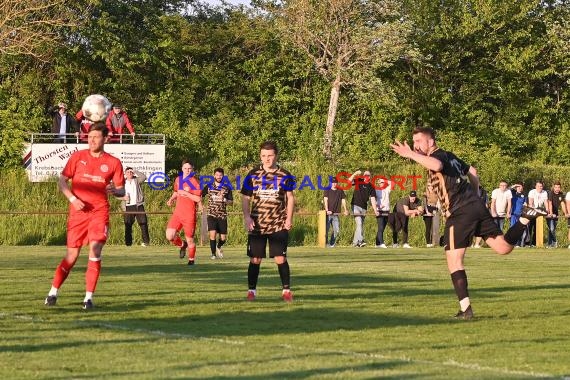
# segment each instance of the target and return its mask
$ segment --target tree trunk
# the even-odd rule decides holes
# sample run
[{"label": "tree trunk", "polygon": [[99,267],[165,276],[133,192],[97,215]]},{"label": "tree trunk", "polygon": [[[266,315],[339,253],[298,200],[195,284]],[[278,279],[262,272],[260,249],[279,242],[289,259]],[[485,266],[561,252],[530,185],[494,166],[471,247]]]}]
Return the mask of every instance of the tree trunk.
[{"label": "tree trunk", "polygon": [[332,152],[333,132],[335,119],[338,106],[338,102],[340,91],[340,74],[337,74],[337,76],[332,84],[328,113],[326,127],[324,136],[323,151],[325,158],[329,160],[332,159]]}]

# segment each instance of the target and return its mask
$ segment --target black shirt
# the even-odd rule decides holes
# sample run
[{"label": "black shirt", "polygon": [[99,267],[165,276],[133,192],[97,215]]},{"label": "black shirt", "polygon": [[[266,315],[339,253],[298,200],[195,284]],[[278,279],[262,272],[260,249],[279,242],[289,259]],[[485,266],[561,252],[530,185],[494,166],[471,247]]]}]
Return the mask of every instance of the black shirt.
[{"label": "black shirt", "polygon": [[353,195],[351,202],[351,205],[355,205],[360,207],[367,210],[367,205],[370,198],[374,198],[376,194],[375,195],[375,190],[370,183],[359,182],[353,181],[354,190]]},{"label": "black shirt", "polygon": [[438,148],[429,155],[439,160],[443,166],[440,172],[436,172],[429,170],[429,182],[438,196],[443,210],[452,213],[458,209],[474,202],[480,202],[479,197],[472,187],[468,180],[467,174],[469,171],[470,166],[458,158],[452,153]]},{"label": "black shirt", "polygon": [[328,211],[330,211],[334,214],[338,214],[341,212],[341,208],[342,200],[346,198],[344,191],[337,188],[336,190],[331,189],[325,190],[324,195],[327,199]]}]

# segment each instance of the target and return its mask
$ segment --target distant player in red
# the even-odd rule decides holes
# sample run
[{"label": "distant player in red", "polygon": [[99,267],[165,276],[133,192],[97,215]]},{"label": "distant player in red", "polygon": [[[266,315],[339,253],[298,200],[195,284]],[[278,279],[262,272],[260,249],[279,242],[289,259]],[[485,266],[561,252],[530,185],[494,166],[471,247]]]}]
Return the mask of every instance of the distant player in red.
[{"label": "distant player in red", "polygon": [[[197,204],[201,202],[201,190],[199,182],[192,172],[194,168],[192,164],[187,160],[182,160],[182,174],[177,177],[174,183],[173,193],[167,202],[167,206],[171,206],[176,203],[175,209],[173,214],[168,222],[166,232],[166,238],[173,244],[180,247],[179,256],[182,260],[186,254],[186,249],[188,249],[188,265],[194,265],[195,260],[196,248],[194,237],[196,225],[196,214]],[[185,241],[180,238],[179,233],[181,229],[184,229]]]},{"label": "distant player in red", "polygon": [[[102,122],[91,125],[88,135],[88,149],[76,152],[69,159],[58,180],[58,188],[68,199],[70,203],[69,213],[67,223],[67,253],[56,269],[51,288],[45,301],[45,306],[54,306],[57,300],[58,290],[66,279],[77,260],[82,246],[89,243],[89,259],[85,275],[86,293],[83,303],[83,309],[89,309],[93,308],[92,298],[98,281],[101,264],[101,252],[108,236],[109,214],[108,193],[117,196],[124,196],[124,178],[122,165],[120,160],[104,151],[104,145],[109,131]],[[71,189],[68,183],[71,179]]]}]

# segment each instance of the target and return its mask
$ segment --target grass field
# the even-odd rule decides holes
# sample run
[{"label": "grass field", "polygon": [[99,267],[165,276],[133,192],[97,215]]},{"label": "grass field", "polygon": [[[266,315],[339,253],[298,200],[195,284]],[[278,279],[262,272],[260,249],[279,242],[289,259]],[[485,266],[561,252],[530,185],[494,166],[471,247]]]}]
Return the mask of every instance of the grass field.
[{"label": "grass field", "polygon": [[441,249],[388,250],[344,248],[329,249],[291,248],[289,256],[295,300],[289,305],[280,300],[280,282],[274,263],[263,261],[256,302],[245,302],[247,260],[243,249],[227,249],[224,260],[210,260],[206,248],[199,248],[197,265],[189,268],[172,247],[105,247],[102,274],[94,301],[96,309],[85,313],[81,308],[86,257],[82,256],[61,291],[56,308],[42,306],[55,268],[63,253],[64,247],[0,247],[0,376],[4,379],[65,379],[254,378],[379,378],[482,379],[570,378],[570,317],[569,288],[570,250],[520,249],[508,256],[497,256],[488,249],[471,250],[466,261],[475,319],[471,321],[451,320],[458,307]]}]

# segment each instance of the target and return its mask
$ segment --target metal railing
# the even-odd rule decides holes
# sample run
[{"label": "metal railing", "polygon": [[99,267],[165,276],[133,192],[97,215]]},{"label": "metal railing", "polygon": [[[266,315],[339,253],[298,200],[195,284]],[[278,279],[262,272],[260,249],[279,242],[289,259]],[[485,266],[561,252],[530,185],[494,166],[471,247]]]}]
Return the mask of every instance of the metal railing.
[{"label": "metal railing", "polygon": [[[74,133],[62,135],[61,134],[45,133],[30,133],[30,143],[34,144],[43,143],[57,143],[76,144],[87,143],[87,134],[83,133]],[[115,134],[109,138],[108,143],[127,144],[165,144],[165,134],[137,134],[133,135],[129,134]]]}]

